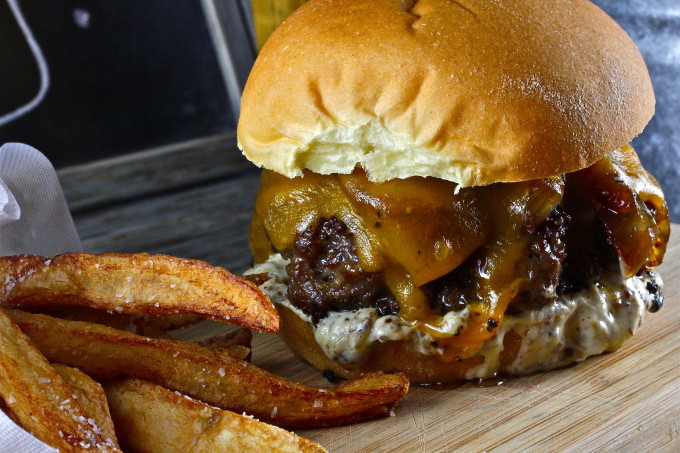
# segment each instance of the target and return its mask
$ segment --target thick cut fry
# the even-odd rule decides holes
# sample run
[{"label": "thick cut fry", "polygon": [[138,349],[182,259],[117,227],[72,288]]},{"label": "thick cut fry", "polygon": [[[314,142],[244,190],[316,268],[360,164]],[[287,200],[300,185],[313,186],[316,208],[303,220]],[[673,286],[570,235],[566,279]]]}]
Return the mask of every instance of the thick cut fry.
[{"label": "thick cut fry", "polygon": [[320,388],[301,385],[276,376],[231,355],[208,350],[195,344],[159,339],[152,339],[89,323],[60,320],[44,315],[32,314],[14,310],[5,310],[49,360],[77,367],[96,379],[110,379],[122,376],[132,376],[147,380],[221,408],[247,413],[280,426],[310,428],[348,424],[387,415],[408,390],[409,383],[404,374],[371,373],[336,387]]},{"label": "thick cut fry", "polygon": [[252,353],[252,348],[251,344],[252,340],[252,334],[250,330],[240,328],[236,331],[216,336],[200,342],[198,344],[208,349],[215,351],[224,351],[244,360],[250,361]]},{"label": "thick cut fry", "polygon": [[106,311],[94,309],[87,307],[73,307],[47,311],[41,310],[48,315],[63,319],[88,322],[99,324],[137,334],[155,338],[171,338],[167,331],[185,327],[202,321],[204,318],[200,316],[191,314],[161,315],[139,315],[110,313]]},{"label": "thick cut fry", "polygon": [[110,439],[116,448],[119,448],[105,392],[101,385],[85,374],[77,369],[60,364],[55,363],[51,365],[67,385],[72,389],[78,400],[84,408],[96,422],[105,438]]},{"label": "thick cut fry", "polygon": [[107,254],[97,255],[76,253],[59,255],[49,259],[34,255],[13,256],[0,258],[0,280],[6,283],[0,290],[0,304],[6,307],[28,309],[64,306],[84,306],[118,313],[162,315],[191,313],[253,329],[274,332],[278,331],[278,316],[272,302],[254,285],[220,268],[198,260],[185,259],[163,255],[135,254]]},{"label": "thick cut fry", "polygon": [[119,451],[112,440],[106,438],[93,418],[83,407],[71,388],[66,384],[20,329],[7,317],[4,311],[0,308],[0,395],[21,425],[45,443],[65,452],[100,451]]},{"label": "thick cut fry", "polygon": [[135,379],[124,379],[106,386],[106,390],[117,429],[123,443],[132,451],[140,453],[180,453],[191,452],[195,453],[228,452],[293,452],[318,453],[327,451],[317,444],[280,428],[228,411],[217,409],[146,381]]},{"label": "thick cut fry", "polygon": [[217,347],[213,344],[210,344],[205,348],[210,349],[219,354],[228,354],[243,360],[250,362],[252,358],[252,350],[246,347],[239,345],[232,345],[225,348]]},{"label": "thick cut fry", "polygon": [[[189,314],[177,315],[136,315],[114,314],[86,307],[72,307],[43,313],[57,318],[74,321],[80,321],[99,324],[116,329],[152,338],[172,338],[168,331],[178,329],[198,322],[204,319],[196,315]],[[239,328],[232,332],[206,339],[198,343],[208,349],[230,353],[240,358],[250,361],[251,353],[252,332],[244,328]]]},{"label": "thick cut fry", "polygon": [[12,412],[3,400],[0,397],[0,411],[4,412],[15,424],[20,425],[20,421],[18,419]]},{"label": "thick cut fry", "polygon": [[235,346],[236,345],[245,347],[250,349],[252,341],[252,332],[246,329],[241,328],[231,332],[230,332],[203,340],[199,344],[210,349],[225,349],[231,346]]}]

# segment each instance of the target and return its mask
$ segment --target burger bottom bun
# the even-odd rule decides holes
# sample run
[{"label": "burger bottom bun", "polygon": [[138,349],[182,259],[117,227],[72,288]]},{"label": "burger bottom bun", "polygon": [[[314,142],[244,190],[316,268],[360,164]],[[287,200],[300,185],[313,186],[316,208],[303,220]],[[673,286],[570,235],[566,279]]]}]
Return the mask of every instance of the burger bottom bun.
[{"label": "burger bottom bun", "polygon": [[[359,368],[348,370],[326,356],[315,339],[311,325],[300,318],[291,310],[277,304],[281,322],[279,333],[284,341],[293,352],[307,361],[319,370],[329,370],[339,377],[349,379],[356,377],[364,373],[382,370],[399,370],[406,374],[413,384],[445,383],[464,380],[468,371],[484,362],[483,356],[473,356],[458,362],[444,363],[431,356],[421,354],[412,349],[407,342],[399,341],[374,344],[370,354]],[[513,362],[518,353],[522,338],[511,330],[504,338],[504,348],[500,356],[500,369],[506,369]]]},{"label": "burger bottom bun", "polygon": [[375,342],[365,361],[360,366],[347,369],[327,357],[315,339],[311,324],[301,319],[292,310],[277,304],[281,322],[280,335],[293,352],[320,370],[330,371],[340,378],[350,379],[367,372],[399,370],[407,375],[413,384],[424,384],[447,383],[469,379],[492,378],[499,374],[528,374],[566,366],[594,355],[618,349],[624,341],[631,337],[642,319],[645,301],[639,298],[637,303],[617,303],[612,306],[608,316],[615,318],[612,334],[595,349],[586,344],[579,346],[583,339],[576,323],[564,327],[565,336],[558,349],[545,349],[546,357],[532,367],[527,367],[525,361],[528,356],[523,351],[523,343],[533,344],[536,339],[526,338],[527,328],[510,326],[502,338],[502,349],[492,338],[483,345],[480,351],[488,349],[496,352],[490,356],[493,363],[485,364],[485,356],[479,354],[455,362],[442,362],[435,356],[424,355],[414,350],[409,342],[403,341]]}]

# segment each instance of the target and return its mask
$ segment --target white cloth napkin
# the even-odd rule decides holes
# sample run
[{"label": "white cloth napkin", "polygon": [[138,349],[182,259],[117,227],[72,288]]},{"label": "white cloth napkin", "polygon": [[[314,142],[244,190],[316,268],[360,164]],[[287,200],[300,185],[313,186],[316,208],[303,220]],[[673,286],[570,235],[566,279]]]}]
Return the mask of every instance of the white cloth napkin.
[{"label": "white cloth napkin", "polygon": [[[6,144],[0,148],[0,256],[25,253],[52,256],[60,253],[82,251],[82,246],[69,211],[54,169],[48,159],[34,148],[20,144]],[[57,450],[43,443],[19,427],[0,410],[0,452],[55,453]]]},{"label": "white cloth napkin", "polygon": [[0,177],[0,226],[18,220],[20,217],[20,209],[16,200],[3,180]]},{"label": "white cloth napkin", "polygon": [[0,255],[31,253],[47,256],[65,252],[82,251],[82,246],[53,167],[46,157],[32,147],[15,143],[3,145],[0,149],[0,178],[4,183],[0,188],[0,204],[6,197],[7,201],[3,209],[0,223],[17,218],[21,214],[19,219],[0,227]]}]

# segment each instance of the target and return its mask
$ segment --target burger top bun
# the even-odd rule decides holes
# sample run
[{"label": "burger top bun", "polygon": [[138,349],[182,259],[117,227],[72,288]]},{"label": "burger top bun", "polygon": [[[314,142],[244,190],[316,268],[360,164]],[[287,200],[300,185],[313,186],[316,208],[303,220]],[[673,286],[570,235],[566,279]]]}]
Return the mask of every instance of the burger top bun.
[{"label": "burger top bun", "polygon": [[469,186],[534,179],[582,169],[600,159],[638,135],[652,116],[655,102],[651,82],[641,55],[628,35],[606,14],[587,0],[312,0],[301,7],[274,32],[261,51],[243,93],[238,139],[244,154],[256,164],[290,177],[301,175],[304,168],[322,174],[349,173],[359,164],[374,182],[413,176],[433,176]]}]

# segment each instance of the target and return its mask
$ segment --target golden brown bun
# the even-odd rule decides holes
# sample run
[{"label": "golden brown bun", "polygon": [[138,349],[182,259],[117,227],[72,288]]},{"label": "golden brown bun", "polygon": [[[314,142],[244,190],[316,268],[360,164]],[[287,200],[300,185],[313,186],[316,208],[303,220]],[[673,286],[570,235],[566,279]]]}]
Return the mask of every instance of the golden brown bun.
[{"label": "golden brown bun", "polygon": [[[280,305],[276,305],[280,315],[281,324],[279,335],[293,352],[307,361],[319,370],[329,370],[339,377],[349,379],[371,371],[399,370],[405,373],[412,384],[445,383],[467,379],[465,375],[468,370],[484,362],[484,358],[480,356],[473,356],[460,362],[448,363],[441,362],[431,357],[420,354],[403,342],[376,343],[369,356],[359,368],[348,370],[328,358],[316,341],[313,334],[311,324],[304,321],[287,308]],[[501,369],[506,369],[514,361],[520,346],[521,338],[512,331],[504,339],[504,349],[501,353],[500,360]]]},{"label": "golden brown bun", "polygon": [[322,174],[349,173],[359,163],[375,182],[417,175],[439,177],[468,186],[534,179],[581,169],[601,159],[639,134],[654,113],[654,97],[647,69],[633,41],[608,15],[586,0],[468,0],[455,2],[446,0],[311,0],[294,13],[267,41],[254,66],[243,95],[237,138],[246,156],[255,163],[290,177],[301,175],[303,167]]}]

